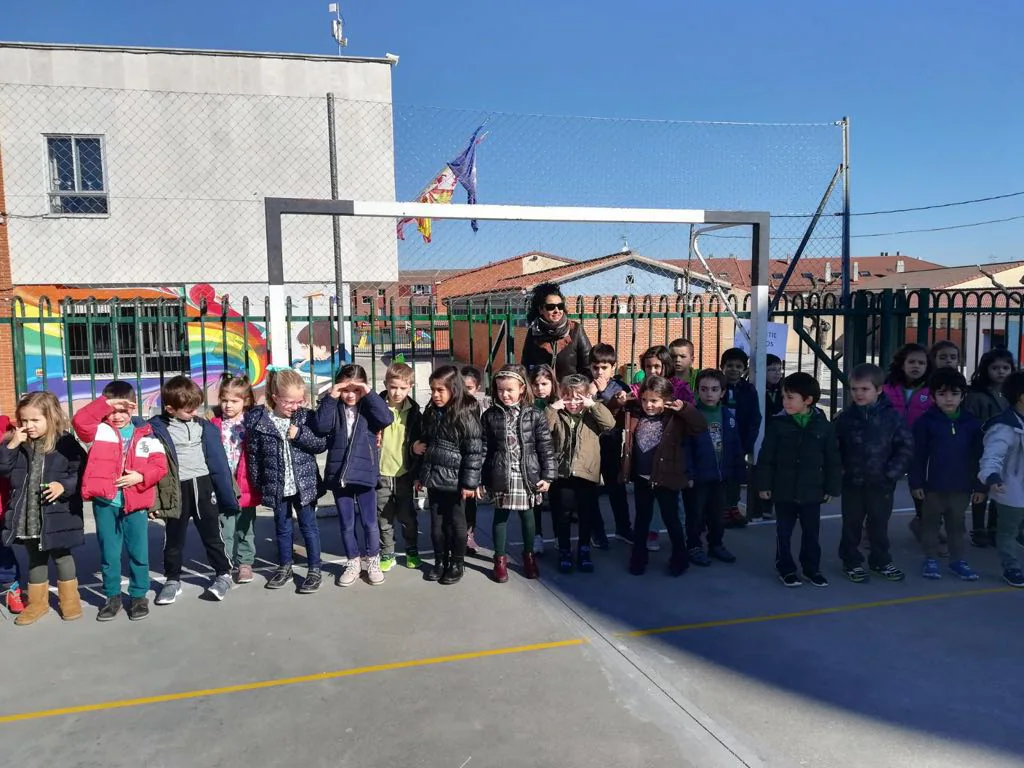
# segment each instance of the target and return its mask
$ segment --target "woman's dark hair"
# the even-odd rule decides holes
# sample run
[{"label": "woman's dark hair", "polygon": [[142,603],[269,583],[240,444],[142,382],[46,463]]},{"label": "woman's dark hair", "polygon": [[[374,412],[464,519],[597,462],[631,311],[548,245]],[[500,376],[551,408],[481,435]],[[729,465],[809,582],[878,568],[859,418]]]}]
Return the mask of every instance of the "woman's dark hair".
[{"label": "woman's dark hair", "polygon": [[[886,383],[907,387],[922,385],[929,380],[933,372],[932,361],[925,346],[915,343],[907,343],[896,352],[890,365]],[[927,362],[925,372],[919,380],[912,382],[908,381],[903,369],[905,362],[910,355],[916,353],[923,354]]]},{"label": "woman's dark hair", "polygon": [[[453,365],[444,365],[434,370],[429,377],[429,381],[432,386],[436,382],[443,384],[450,394],[450,398],[445,408],[447,415],[448,423],[461,433],[465,433],[471,428],[473,420],[478,419],[478,407],[476,399],[466,391],[459,368]],[[431,402],[427,407],[428,413],[439,409]]]},{"label": "woman's dark hair", "polygon": [[544,300],[547,296],[556,295],[565,301],[559,285],[551,282],[547,282],[536,286],[533,291],[531,296],[530,305],[527,314],[527,321],[531,322],[539,316]]},{"label": "woman's dark hair", "polygon": [[361,365],[355,364],[348,364],[341,367],[336,374],[334,381],[336,384],[345,381],[355,381],[364,383],[368,383],[367,373]]},{"label": "woman's dark hair", "polygon": [[659,360],[662,366],[662,376],[666,376],[675,370],[669,348],[663,345],[655,345],[647,349],[640,357],[640,366],[642,371],[644,368],[644,363],[649,359],[653,358]]},{"label": "woman's dark hair", "polygon": [[640,395],[646,392],[652,392],[660,397],[667,402],[674,402],[674,386],[666,377],[655,375],[650,376],[646,376],[640,386]]},{"label": "woman's dark hair", "polygon": [[989,367],[994,363],[1000,361],[1008,361],[1012,374],[1016,369],[1014,357],[1008,349],[999,347],[991,350],[983,354],[971,378],[970,389],[974,391],[986,392],[993,386],[988,371]]}]

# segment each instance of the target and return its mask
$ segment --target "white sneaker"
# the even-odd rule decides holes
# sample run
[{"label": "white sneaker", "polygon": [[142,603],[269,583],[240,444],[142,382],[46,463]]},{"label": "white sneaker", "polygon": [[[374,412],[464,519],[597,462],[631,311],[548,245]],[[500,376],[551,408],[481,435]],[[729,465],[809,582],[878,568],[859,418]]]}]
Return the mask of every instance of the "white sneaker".
[{"label": "white sneaker", "polygon": [[361,558],[353,558],[348,560],[343,571],[339,576],[337,580],[337,585],[341,587],[348,587],[354,584],[359,578],[361,570],[360,566],[361,562]]},{"label": "white sneaker", "polygon": [[369,583],[376,586],[384,583],[385,577],[380,565],[380,556],[377,555],[365,558],[367,565],[367,571]]},{"label": "white sneaker", "polygon": [[649,532],[647,540],[647,550],[651,552],[655,552],[660,550],[659,534],[656,532]]},{"label": "white sneaker", "polygon": [[545,549],[545,541],[541,535],[535,535],[533,542],[532,550],[534,555],[540,555],[544,553]]}]

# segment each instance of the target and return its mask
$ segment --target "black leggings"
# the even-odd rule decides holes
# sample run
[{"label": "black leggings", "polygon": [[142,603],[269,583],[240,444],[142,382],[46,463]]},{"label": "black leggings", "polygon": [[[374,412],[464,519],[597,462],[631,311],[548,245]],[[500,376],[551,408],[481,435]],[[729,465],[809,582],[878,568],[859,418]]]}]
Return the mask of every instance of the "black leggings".
[{"label": "black leggings", "polygon": [[453,557],[459,560],[464,559],[466,550],[467,525],[465,507],[460,491],[451,492],[428,489],[428,501],[431,523],[431,536],[435,559],[439,562],[445,558]]},{"label": "black leggings", "polygon": [[40,550],[40,541],[34,540],[25,542],[29,563],[29,571],[28,580],[29,584],[49,583],[49,562],[52,557],[56,568],[58,581],[68,581],[76,579],[76,569],[75,562],[69,549]]}]

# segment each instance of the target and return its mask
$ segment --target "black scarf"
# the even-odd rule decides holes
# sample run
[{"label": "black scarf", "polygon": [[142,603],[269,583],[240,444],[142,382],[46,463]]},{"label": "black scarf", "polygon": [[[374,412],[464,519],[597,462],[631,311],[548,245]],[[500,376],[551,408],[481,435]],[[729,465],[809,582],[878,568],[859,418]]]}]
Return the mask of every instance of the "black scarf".
[{"label": "black scarf", "polygon": [[529,326],[529,334],[540,342],[549,341],[556,341],[565,337],[570,333],[570,321],[568,315],[563,313],[561,320],[557,324],[553,324],[538,315]]}]

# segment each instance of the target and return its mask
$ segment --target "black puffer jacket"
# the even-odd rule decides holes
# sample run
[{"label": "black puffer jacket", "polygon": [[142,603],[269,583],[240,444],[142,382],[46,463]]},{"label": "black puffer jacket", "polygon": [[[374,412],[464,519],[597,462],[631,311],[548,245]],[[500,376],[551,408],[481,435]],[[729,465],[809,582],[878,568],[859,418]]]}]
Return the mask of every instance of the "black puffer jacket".
[{"label": "black puffer jacket", "polygon": [[764,439],[756,465],[756,488],[770,492],[773,502],[788,502],[802,504],[820,504],[825,496],[839,497],[842,487],[842,465],[834,428],[820,409],[814,408],[807,426],[801,427],[791,415],[784,413],[769,419]]},{"label": "black puffer jacket", "polygon": [[[82,473],[85,465],[85,453],[78,441],[67,432],[57,439],[54,450],[45,456],[43,463],[43,483],[58,482],[65,488],[63,494],[53,502],[43,504],[41,508],[42,515],[40,545],[42,550],[71,549],[84,543],[83,503],[80,490]],[[3,543],[8,547],[15,541],[20,519],[26,512],[28,493],[39,493],[39,488],[26,488],[31,459],[30,447],[24,443],[11,450],[5,442],[0,447],[0,476],[9,478],[12,489],[10,506],[4,520]]]},{"label": "black puffer jacket", "polygon": [[474,490],[480,485],[483,450],[480,420],[476,410],[470,410],[470,418],[466,418],[464,428],[457,428],[449,418],[449,409],[436,407],[432,404],[427,407],[422,419],[417,440],[427,445],[419,472],[419,481],[428,490],[455,492],[462,490]]},{"label": "black puffer jacket", "polygon": [[838,415],[834,424],[843,466],[843,484],[847,486],[875,486],[892,488],[903,474],[907,472],[913,457],[913,436],[903,417],[883,394],[874,406],[864,407],[851,404]]},{"label": "black puffer jacket", "polygon": [[520,472],[528,489],[535,489],[539,481],[553,482],[557,477],[557,465],[555,459],[553,441],[546,417],[536,409],[527,405],[520,407],[514,424],[510,424],[509,409],[495,404],[484,413],[482,419],[484,452],[483,485],[491,492],[505,492],[509,491],[510,459],[511,455],[508,447],[510,425],[516,432],[513,437],[520,447]]}]

